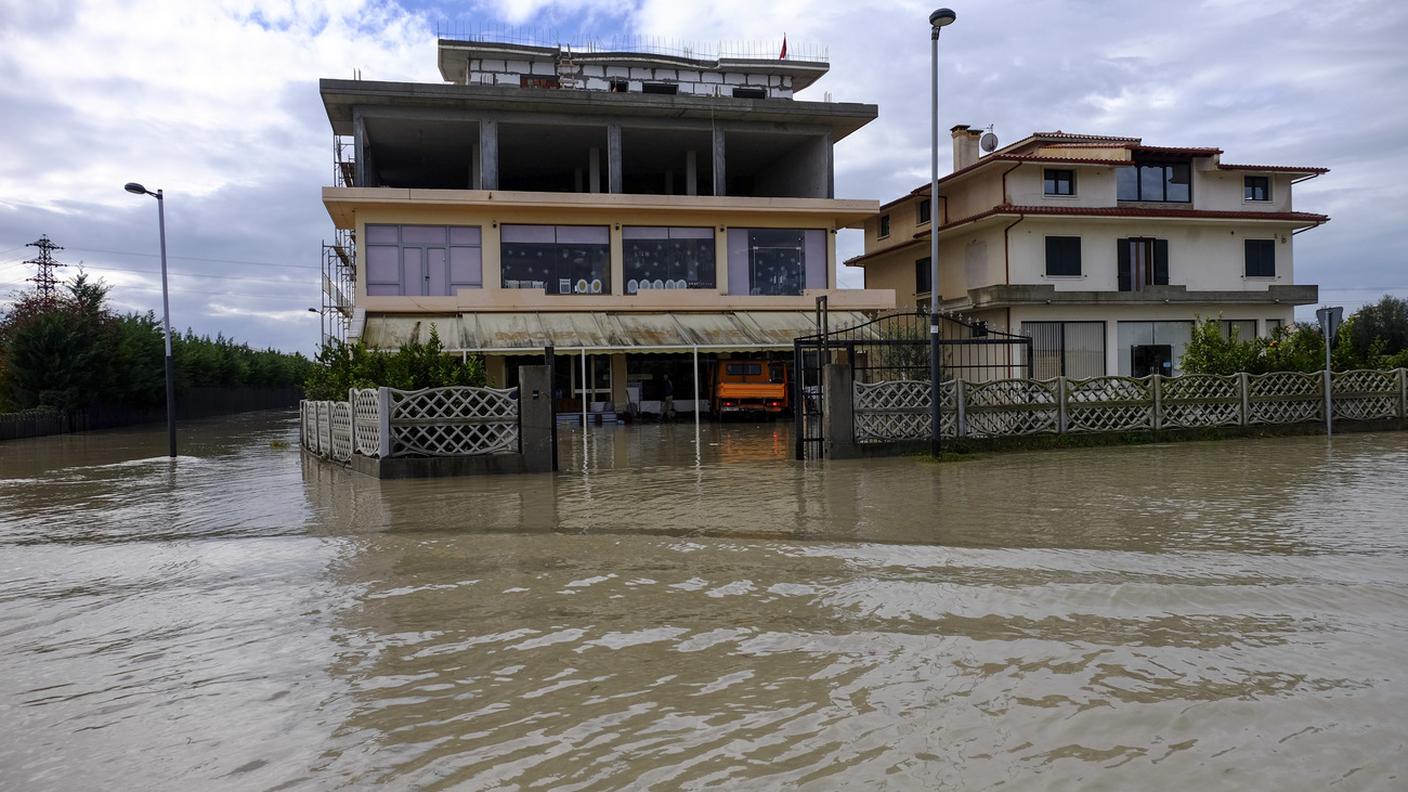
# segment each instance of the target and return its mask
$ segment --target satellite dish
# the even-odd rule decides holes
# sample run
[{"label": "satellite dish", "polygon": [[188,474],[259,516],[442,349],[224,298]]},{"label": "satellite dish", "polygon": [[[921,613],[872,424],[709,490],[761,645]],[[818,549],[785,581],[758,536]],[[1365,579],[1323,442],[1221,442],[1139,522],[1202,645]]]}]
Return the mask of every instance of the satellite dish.
[{"label": "satellite dish", "polygon": [[993,132],[989,131],[983,134],[980,138],[979,144],[983,151],[990,153],[994,151],[998,146],[999,142],[997,137]]}]

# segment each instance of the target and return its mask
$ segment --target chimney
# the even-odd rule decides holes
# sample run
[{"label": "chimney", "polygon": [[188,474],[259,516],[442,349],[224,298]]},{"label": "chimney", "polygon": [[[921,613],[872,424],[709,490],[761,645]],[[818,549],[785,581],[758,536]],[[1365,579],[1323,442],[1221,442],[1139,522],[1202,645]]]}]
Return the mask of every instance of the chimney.
[{"label": "chimney", "polygon": [[951,128],[953,151],[953,171],[959,171],[978,162],[979,156],[979,139],[982,133],[978,130],[970,129],[969,125],[961,124]]}]

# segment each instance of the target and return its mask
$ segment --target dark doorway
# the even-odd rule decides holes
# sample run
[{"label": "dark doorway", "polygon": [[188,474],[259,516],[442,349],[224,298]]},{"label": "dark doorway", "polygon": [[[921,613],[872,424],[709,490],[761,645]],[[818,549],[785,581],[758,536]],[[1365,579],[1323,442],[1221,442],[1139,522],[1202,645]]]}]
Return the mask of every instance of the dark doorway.
[{"label": "dark doorway", "polygon": [[1132,347],[1131,372],[1133,377],[1144,377],[1153,374],[1159,374],[1165,376],[1172,376],[1173,370],[1172,349],[1171,345],[1136,345]]}]

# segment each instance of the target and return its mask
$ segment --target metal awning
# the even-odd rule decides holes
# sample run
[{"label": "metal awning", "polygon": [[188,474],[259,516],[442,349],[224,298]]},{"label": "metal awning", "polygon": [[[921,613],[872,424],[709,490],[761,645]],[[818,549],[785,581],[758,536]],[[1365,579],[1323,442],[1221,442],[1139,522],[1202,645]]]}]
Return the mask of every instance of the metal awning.
[{"label": "metal awning", "polygon": [[[415,338],[426,339],[433,325],[449,351],[504,355],[537,354],[549,345],[562,352],[599,352],[654,353],[701,351],[769,351],[792,350],[794,338],[817,333],[815,314],[810,311],[719,311],[715,312],[543,312],[487,313],[435,316],[367,316],[362,337],[367,346],[392,349]],[[860,311],[831,311],[827,322],[832,329],[864,323],[869,318]]]}]

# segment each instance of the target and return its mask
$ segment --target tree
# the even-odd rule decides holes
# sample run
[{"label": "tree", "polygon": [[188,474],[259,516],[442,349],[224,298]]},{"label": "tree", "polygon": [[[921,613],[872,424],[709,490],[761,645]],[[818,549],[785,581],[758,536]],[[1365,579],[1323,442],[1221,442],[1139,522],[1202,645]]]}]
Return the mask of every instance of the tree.
[{"label": "tree", "polygon": [[1408,301],[1386,294],[1377,303],[1363,306],[1353,313],[1341,331],[1341,336],[1346,338],[1356,358],[1364,365],[1377,366],[1379,358],[1398,354],[1408,348]]},{"label": "tree", "polygon": [[1264,346],[1259,339],[1240,339],[1235,328],[1229,333],[1223,333],[1220,321],[1208,319],[1198,322],[1194,327],[1191,338],[1181,358],[1180,368],[1187,373],[1226,375],[1241,372],[1259,373],[1265,369]]}]

